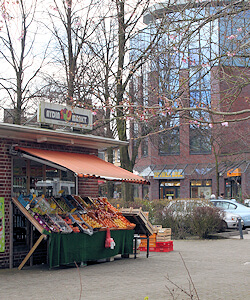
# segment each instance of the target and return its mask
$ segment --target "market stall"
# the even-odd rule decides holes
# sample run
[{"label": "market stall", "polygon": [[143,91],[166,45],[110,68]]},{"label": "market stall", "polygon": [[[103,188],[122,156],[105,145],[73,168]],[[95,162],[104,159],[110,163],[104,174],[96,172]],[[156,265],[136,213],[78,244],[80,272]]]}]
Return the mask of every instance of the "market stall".
[{"label": "market stall", "polygon": [[[51,267],[63,264],[111,257],[117,254],[123,254],[132,253],[134,228],[127,225],[121,226],[122,217],[117,211],[111,212],[107,204],[98,201],[91,204],[87,200],[99,199],[99,181],[127,182],[133,184],[149,184],[143,178],[103,160],[98,157],[98,151],[109,147],[126,146],[127,142],[96,136],[74,132],[0,123],[0,132],[1,142],[0,157],[3,168],[0,187],[1,198],[0,203],[1,215],[0,234],[0,268],[23,267],[26,263],[33,264],[49,263]],[[114,243],[110,243],[109,247],[105,247],[106,241],[113,239]],[[116,214],[119,218],[110,218],[112,214]]]},{"label": "market stall", "polygon": [[43,195],[39,197],[35,195],[26,196],[21,195],[17,198],[12,198],[13,203],[19,208],[26,217],[36,228],[42,234],[36,245],[35,244],[19,267],[20,270],[35,250],[41,240],[48,237],[49,241],[49,249],[48,254],[50,267],[54,267],[67,264],[71,264],[75,262],[84,262],[108,258],[120,254],[131,254],[133,251],[133,243],[134,229],[136,225],[130,222],[114,207],[108,202],[106,198],[100,198],[92,199],[88,197],[82,197],[75,195],[62,196],[58,198],[52,197],[46,199]]}]

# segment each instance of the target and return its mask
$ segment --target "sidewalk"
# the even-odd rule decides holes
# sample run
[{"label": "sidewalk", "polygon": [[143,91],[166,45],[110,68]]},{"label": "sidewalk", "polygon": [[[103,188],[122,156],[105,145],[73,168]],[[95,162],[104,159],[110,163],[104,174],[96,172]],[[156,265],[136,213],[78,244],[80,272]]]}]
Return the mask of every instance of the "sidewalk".
[{"label": "sidewalk", "polygon": [[149,300],[178,299],[191,299],[177,287],[185,289],[189,293],[193,288],[189,286],[192,280],[200,300],[217,300],[250,299],[249,279],[250,275],[250,243],[249,238],[250,234],[245,234],[243,240],[238,236],[228,239],[204,240],[174,240],[174,251],[167,253],[160,253],[150,252],[150,256],[146,259],[146,252],[141,252],[137,258],[122,259],[118,257],[112,262],[99,263],[79,268],[62,268],[49,270],[47,265],[27,267],[20,271],[13,269],[0,270],[0,300],[39,300],[43,299],[50,300],[73,300],[77,299],[92,300],[143,300],[147,295]]}]

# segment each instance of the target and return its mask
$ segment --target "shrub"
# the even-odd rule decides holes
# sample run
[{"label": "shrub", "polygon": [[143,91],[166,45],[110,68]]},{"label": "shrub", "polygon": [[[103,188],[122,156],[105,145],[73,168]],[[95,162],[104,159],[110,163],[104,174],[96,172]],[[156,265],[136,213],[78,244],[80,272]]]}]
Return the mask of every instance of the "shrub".
[{"label": "shrub", "polygon": [[207,207],[195,207],[191,215],[190,214],[191,227],[191,231],[193,234],[197,234],[200,238],[206,238],[210,235],[208,234],[214,233],[220,230],[222,222],[222,216],[219,209],[215,207],[205,206]]},{"label": "shrub", "polygon": [[150,201],[137,198],[133,201],[128,202],[121,199],[109,199],[110,203],[116,207],[118,203],[120,208],[121,207],[127,208],[131,207],[136,208],[141,208],[145,212],[149,212],[149,221],[153,224],[157,225],[161,225],[165,228],[171,228],[172,234],[172,239],[184,239],[189,237],[193,235],[197,235],[201,238],[207,238],[209,234],[219,231],[221,228],[222,220],[223,216],[220,212],[216,207],[202,206],[204,207],[192,205],[192,209],[188,210],[185,214],[179,214],[172,210],[167,208],[169,200],[156,200]]}]

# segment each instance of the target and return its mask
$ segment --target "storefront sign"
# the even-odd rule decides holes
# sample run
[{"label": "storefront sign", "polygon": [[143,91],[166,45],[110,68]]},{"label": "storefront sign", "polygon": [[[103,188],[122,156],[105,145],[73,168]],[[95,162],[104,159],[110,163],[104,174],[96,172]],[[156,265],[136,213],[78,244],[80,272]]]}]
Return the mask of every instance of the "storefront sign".
[{"label": "storefront sign", "polygon": [[2,197],[0,197],[0,252],[4,252],[5,250],[5,227],[4,210],[4,198]]},{"label": "storefront sign", "polygon": [[241,169],[239,168],[235,168],[237,169],[232,169],[227,172],[227,177],[232,177],[241,176]]},{"label": "storefront sign", "polygon": [[182,174],[182,171],[184,170],[179,169],[177,170],[163,170],[162,172],[160,171],[155,171],[154,174],[154,178],[157,179],[172,178],[170,179],[184,178],[184,174]]},{"label": "storefront sign", "polygon": [[59,125],[68,126],[77,128],[88,129],[92,129],[92,125],[93,121],[92,118],[92,114],[90,110],[83,109],[66,106],[50,103],[44,102],[40,102],[39,107],[38,105],[37,121],[40,123]]}]

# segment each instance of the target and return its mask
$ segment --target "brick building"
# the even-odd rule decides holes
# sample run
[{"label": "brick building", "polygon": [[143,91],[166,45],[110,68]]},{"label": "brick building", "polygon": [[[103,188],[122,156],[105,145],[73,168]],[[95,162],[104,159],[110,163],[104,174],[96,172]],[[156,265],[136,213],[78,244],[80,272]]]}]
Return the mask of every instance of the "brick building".
[{"label": "brick building", "polygon": [[[150,181],[150,186],[143,186],[138,189],[137,195],[142,198],[147,197],[152,200],[162,198],[194,198],[201,197],[210,198],[211,194],[217,194],[224,193],[225,197],[242,200],[250,196],[249,175],[249,96],[250,92],[249,81],[244,79],[249,78],[249,46],[244,49],[236,56],[236,44],[231,41],[237,37],[239,42],[241,34],[247,36],[249,25],[249,7],[233,7],[239,9],[239,13],[231,16],[223,14],[218,18],[212,18],[213,14],[221,10],[221,2],[202,7],[203,3],[183,8],[186,1],[180,1],[180,5],[175,4],[171,7],[155,6],[146,13],[144,19],[146,26],[131,42],[135,50],[138,44],[141,49],[145,46],[153,35],[161,19],[165,17],[169,27],[145,65],[135,75],[130,86],[131,99],[141,107],[158,107],[159,111],[166,105],[165,99],[170,99],[171,105],[193,108],[206,107],[217,112],[225,112],[225,115],[219,114],[210,115],[198,110],[187,113],[183,111],[175,114],[158,113],[151,121],[131,121],[130,132],[131,141],[130,149],[131,153],[138,137],[144,136],[141,142],[134,170],[139,174]],[[188,42],[184,46],[177,48],[183,36],[176,30],[180,30],[180,15],[186,17],[186,24],[197,12],[200,16],[212,19],[202,27],[199,22],[190,20],[191,27],[203,28],[190,33]],[[241,45],[246,45],[250,42],[248,36]],[[224,5],[228,5],[228,12],[233,4],[226,1]],[[131,54],[131,58],[136,57],[136,51]],[[237,111],[246,111],[239,115]],[[174,23],[179,24],[174,27]]]},{"label": "brick building", "polygon": [[[75,182],[73,193],[83,196],[98,197],[98,178],[110,180],[118,180],[133,181],[140,178],[129,172],[114,166],[96,157],[99,149],[110,147],[116,147],[127,143],[111,139],[65,131],[53,130],[24,126],[2,123],[0,123],[0,217],[1,221],[0,226],[0,268],[15,267],[21,263],[34,243],[39,238],[39,233],[12,202],[12,197],[17,197],[21,194],[27,195],[31,193],[38,195],[51,193],[50,188],[39,187],[36,183],[40,181],[59,179],[65,182]],[[82,166],[82,176],[77,176],[77,174],[73,169],[79,165],[77,164],[71,167],[61,166],[70,163],[71,165],[73,156],[68,156],[73,153],[76,155],[87,155],[87,159],[96,159],[107,165],[107,174],[102,173],[104,169],[98,171],[98,163],[93,163],[89,172]],[[47,263],[47,242],[45,239],[39,246],[30,260],[31,264]],[[48,151],[54,155],[54,159],[44,158],[39,151]],[[64,163],[60,164],[54,161],[60,154],[64,155]],[[128,178],[123,174],[120,172],[127,172]],[[113,175],[111,169],[115,167]],[[32,148],[35,153],[30,153]]]}]

